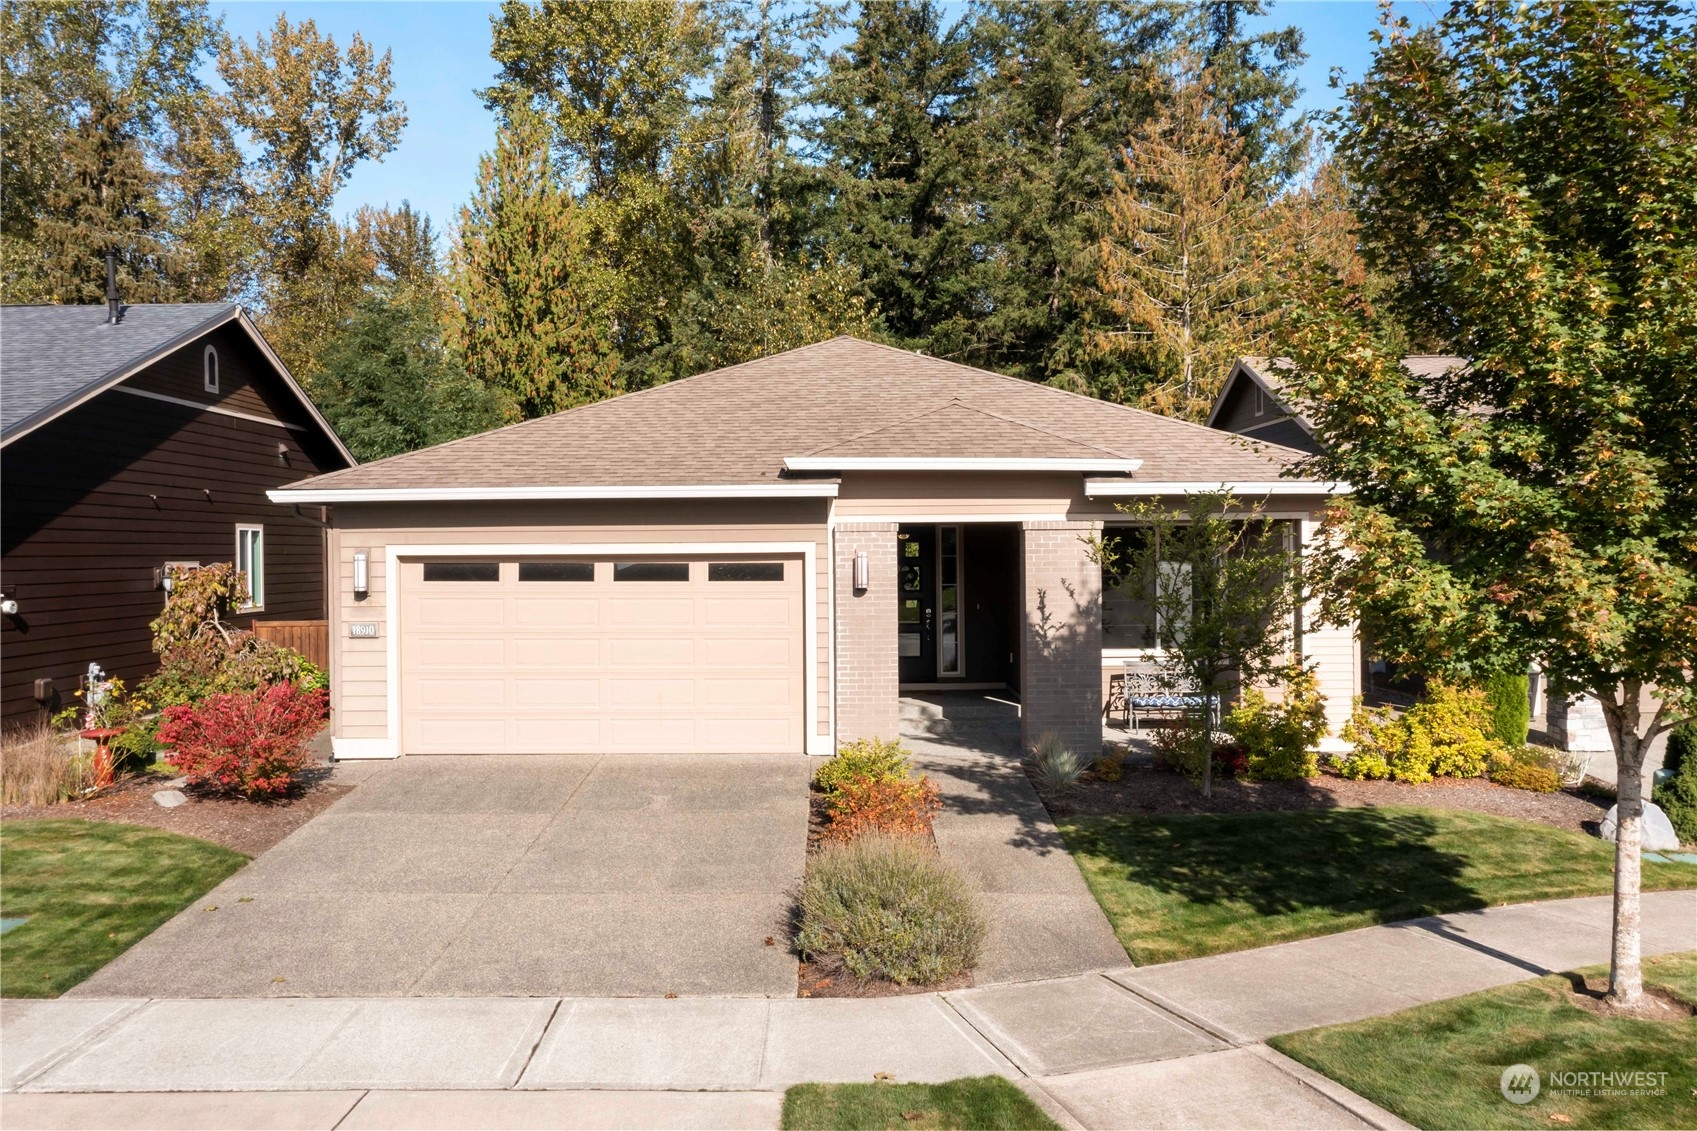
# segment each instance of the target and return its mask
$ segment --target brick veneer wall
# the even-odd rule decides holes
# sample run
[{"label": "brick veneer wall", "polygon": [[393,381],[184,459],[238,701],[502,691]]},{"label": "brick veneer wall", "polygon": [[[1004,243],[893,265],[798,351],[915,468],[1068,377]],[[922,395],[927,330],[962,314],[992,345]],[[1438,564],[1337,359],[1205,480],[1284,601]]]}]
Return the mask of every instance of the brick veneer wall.
[{"label": "brick veneer wall", "polygon": [[[897,738],[899,729],[899,687],[897,627],[897,523],[850,523],[837,526],[834,533],[835,589],[835,650],[836,738],[839,745],[863,738]],[[869,582],[867,590],[858,593],[853,586],[853,564],[857,550],[868,553]]]},{"label": "brick veneer wall", "polygon": [[1053,732],[1069,747],[1093,760],[1101,747],[1101,569],[1091,558],[1086,539],[1100,532],[1099,522],[1026,522],[1022,526],[1023,548],[1022,590],[1024,605],[1021,664],[1022,736],[1028,749],[1045,732]]}]

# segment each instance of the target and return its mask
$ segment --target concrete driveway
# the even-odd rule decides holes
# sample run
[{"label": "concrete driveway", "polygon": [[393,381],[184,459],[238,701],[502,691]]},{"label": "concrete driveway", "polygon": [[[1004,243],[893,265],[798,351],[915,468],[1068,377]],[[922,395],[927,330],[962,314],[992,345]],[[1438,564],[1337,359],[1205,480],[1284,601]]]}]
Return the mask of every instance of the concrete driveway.
[{"label": "concrete driveway", "polygon": [[790,896],[804,869],[809,763],[801,757],[541,756],[413,757],[382,766],[350,794],[71,992],[79,997],[366,996],[412,995],[617,996],[706,995],[794,996],[797,965],[782,943]]}]

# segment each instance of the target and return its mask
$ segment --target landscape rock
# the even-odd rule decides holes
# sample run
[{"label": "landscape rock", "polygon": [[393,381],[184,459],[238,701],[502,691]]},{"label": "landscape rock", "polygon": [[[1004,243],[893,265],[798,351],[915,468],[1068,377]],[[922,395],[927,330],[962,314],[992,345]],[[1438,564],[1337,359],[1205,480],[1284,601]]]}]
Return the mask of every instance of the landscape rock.
[{"label": "landscape rock", "polygon": [[156,792],[152,795],[155,803],[163,807],[176,807],[184,804],[189,800],[181,790],[162,790]]},{"label": "landscape rock", "polygon": [[[1641,848],[1645,851],[1663,852],[1677,850],[1680,846],[1679,839],[1664,811],[1652,802],[1644,801],[1641,822]],[[1599,826],[1599,834],[1604,840],[1615,841],[1618,805],[1609,809]]]}]

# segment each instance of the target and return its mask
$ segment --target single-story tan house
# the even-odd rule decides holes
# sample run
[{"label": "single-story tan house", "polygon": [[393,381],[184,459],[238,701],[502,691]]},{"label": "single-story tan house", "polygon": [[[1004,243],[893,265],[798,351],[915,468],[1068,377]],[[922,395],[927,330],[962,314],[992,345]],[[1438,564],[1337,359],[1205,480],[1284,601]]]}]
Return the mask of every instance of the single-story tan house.
[{"label": "single-story tan house", "polygon": [[[1310,538],[1329,486],[1282,477],[1300,452],[913,353],[845,337],[309,480],[270,493],[275,502],[330,508],[332,687],[334,750],[342,758],[438,753],[790,752],[824,755],[846,740],[896,734],[903,689],[1005,689],[1020,700],[1027,739],[1051,730],[1078,749],[1095,752],[1109,678],[1153,645],[1149,611],[1104,587],[1086,539],[1124,521],[1116,503],[1228,486],[1287,522],[1294,545]],[[1360,670],[1351,629],[1310,628],[1299,645],[1318,665],[1335,727],[1347,717]]]}]

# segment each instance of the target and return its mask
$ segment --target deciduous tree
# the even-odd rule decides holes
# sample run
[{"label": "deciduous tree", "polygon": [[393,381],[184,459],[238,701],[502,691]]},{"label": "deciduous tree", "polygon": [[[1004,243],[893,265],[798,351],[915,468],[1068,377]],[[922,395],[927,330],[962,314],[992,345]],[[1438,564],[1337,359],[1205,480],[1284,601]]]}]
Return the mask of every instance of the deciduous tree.
[{"label": "deciduous tree", "polygon": [[1697,35],[1690,20],[1661,3],[1562,4],[1528,7],[1459,5],[1418,35],[1391,21],[1365,80],[1351,87],[1336,141],[1369,264],[1394,279],[1391,309],[1412,330],[1450,341],[1471,363],[1435,381],[1413,380],[1360,298],[1334,280],[1293,311],[1283,338],[1298,369],[1287,379],[1327,453],[1317,471],[1352,483],[1354,493],[1334,508],[1326,567],[1336,607],[1374,619],[1386,658],[1436,674],[1468,678],[1540,662],[1556,695],[1586,693],[1600,701],[1615,751],[1620,804],[1610,999],[1629,1006],[1641,997],[1639,921],[1640,827],[1643,759],[1650,742],[1697,706],[1692,667],[1697,651],[1697,359],[1697,129]]}]

